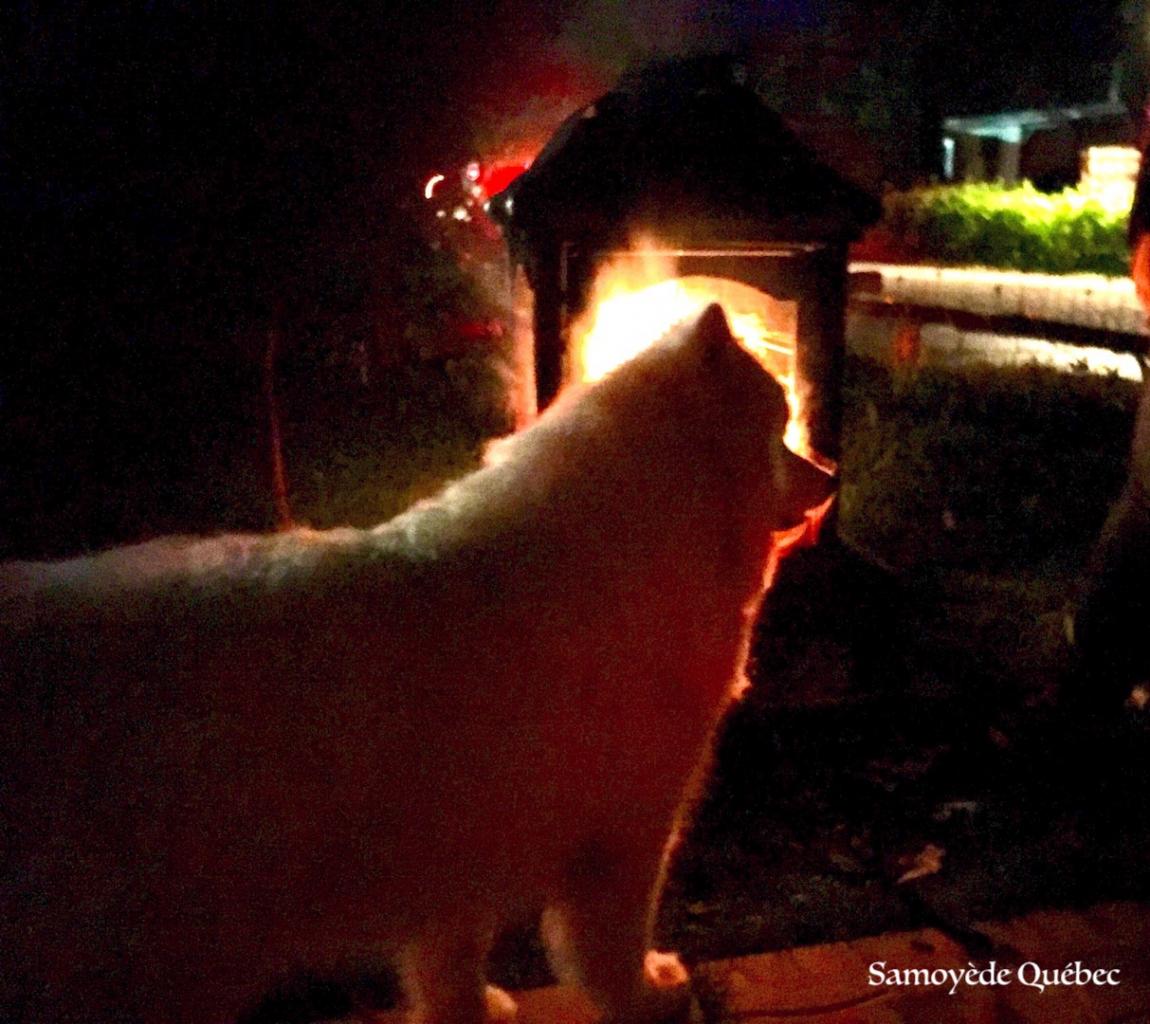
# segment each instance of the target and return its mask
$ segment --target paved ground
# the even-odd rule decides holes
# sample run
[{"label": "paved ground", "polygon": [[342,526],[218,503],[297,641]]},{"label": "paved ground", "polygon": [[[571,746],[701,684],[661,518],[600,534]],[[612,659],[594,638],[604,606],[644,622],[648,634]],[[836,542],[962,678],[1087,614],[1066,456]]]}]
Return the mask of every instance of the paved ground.
[{"label": "paved ground", "polygon": [[[1147,1024],[1150,1020],[1150,912],[1145,905],[1117,902],[1077,911],[1042,912],[1006,922],[980,924],[979,930],[994,942],[986,955],[976,955],[936,929],[896,933],[849,942],[820,945],[697,965],[707,1021],[755,1024],[786,1020],[817,1024]],[[519,1024],[590,1024],[597,1018],[592,1008],[579,994],[552,987],[518,993]],[[383,1016],[380,1021],[398,1021],[395,1014]]]},{"label": "paved ground", "polygon": [[[798,949],[719,964],[712,969],[726,992],[727,1020],[757,1022],[796,1018],[815,1024],[975,1024],[1116,1024],[1150,1020],[1150,970],[1144,960],[1150,917],[1143,906],[1117,903],[1080,912],[1038,913],[1013,921],[981,926],[997,945],[990,957],[975,956],[936,929],[899,933],[851,942]],[[1043,984],[1064,979],[1085,981],[1082,985]],[[908,969],[931,973],[907,976]]]},{"label": "paved ground", "polygon": [[912,339],[914,353],[898,352],[906,347],[905,324],[900,317],[867,315],[861,308],[848,316],[848,342],[853,352],[882,361],[911,358],[920,365],[951,367],[976,362],[1002,366],[1036,363],[1071,372],[1113,373],[1130,380],[1141,380],[1140,366],[1135,356],[1096,345],[1071,344],[1048,340],[1039,333],[997,333],[947,321],[947,312],[1013,319],[1024,326],[1027,318],[1123,335],[1122,344],[1139,335],[1150,340],[1150,330],[1130,280],[1087,275],[1056,276],[1002,271],[865,263],[853,263],[851,272],[871,277],[866,293],[882,305],[891,304],[932,310]]},{"label": "paved ground", "polygon": [[[949,368],[980,362],[997,366],[1014,366],[1034,363],[1064,371],[1116,375],[1131,381],[1141,381],[1141,372],[1137,358],[1132,354],[1112,351],[1101,347],[1068,344],[1037,337],[998,334],[988,331],[965,330],[948,323],[928,323],[921,326],[918,337],[920,348],[916,359],[919,365]],[[899,341],[901,325],[896,319],[871,317],[852,313],[848,318],[848,344],[853,353],[889,363]]]},{"label": "paved ground", "polygon": [[1098,275],[1050,275],[971,268],[954,268],[857,262],[851,264],[851,272],[874,274],[881,276],[881,293],[884,300],[963,311],[991,316],[1020,316],[1130,334],[1150,335],[1145,316],[1129,278],[1109,278]]}]

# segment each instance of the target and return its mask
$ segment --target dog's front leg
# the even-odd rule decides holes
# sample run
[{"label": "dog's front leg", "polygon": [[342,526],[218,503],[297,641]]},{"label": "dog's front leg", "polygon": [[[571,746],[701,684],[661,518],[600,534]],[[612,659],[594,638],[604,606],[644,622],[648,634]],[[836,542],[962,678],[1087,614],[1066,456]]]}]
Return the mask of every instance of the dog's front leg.
[{"label": "dog's front leg", "polygon": [[650,832],[628,829],[582,848],[571,866],[563,892],[548,906],[543,919],[543,937],[552,966],[562,982],[583,988],[612,1024],[636,1024],[685,1019],[690,1005],[689,976],[676,956],[649,950],[653,921],[663,874],[665,831]]},{"label": "dog's front leg", "polygon": [[432,922],[402,952],[399,965],[403,990],[411,1007],[410,1024],[505,1024],[516,1017],[515,1003],[508,994],[493,986],[485,985],[484,969],[493,934],[491,925],[465,920],[449,922]]}]

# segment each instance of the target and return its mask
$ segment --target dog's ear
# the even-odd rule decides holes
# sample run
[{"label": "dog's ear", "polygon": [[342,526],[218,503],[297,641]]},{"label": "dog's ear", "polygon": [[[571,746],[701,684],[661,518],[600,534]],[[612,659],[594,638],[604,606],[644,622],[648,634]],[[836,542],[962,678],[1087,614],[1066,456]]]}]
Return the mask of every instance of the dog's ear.
[{"label": "dog's ear", "polygon": [[718,303],[711,303],[700,315],[695,324],[693,342],[699,352],[707,359],[715,358],[737,343],[732,333],[724,311]]}]

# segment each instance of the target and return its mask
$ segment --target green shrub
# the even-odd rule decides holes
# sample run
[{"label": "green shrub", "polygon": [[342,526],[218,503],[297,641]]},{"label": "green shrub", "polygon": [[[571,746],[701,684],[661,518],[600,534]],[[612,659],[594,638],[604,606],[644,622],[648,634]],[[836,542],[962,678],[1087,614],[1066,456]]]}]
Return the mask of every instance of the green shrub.
[{"label": "green shrub", "polygon": [[1127,208],[1109,204],[1096,194],[1070,189],[1057,193],[1042,193],[1028,183],[1011,189],[995,183],[932,187],[886,194],[881,229],[907,258],[1048,273],[1090,272],[1123,277],[1129,270],[1126,238]]}]

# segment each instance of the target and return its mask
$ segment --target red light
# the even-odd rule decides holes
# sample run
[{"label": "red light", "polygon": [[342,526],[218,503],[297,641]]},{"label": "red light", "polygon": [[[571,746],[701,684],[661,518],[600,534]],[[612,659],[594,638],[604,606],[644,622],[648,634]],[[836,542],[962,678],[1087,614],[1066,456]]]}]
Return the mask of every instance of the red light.
[{"label": "red light", "polygon": [[502,191],[527,170],[528,165],[524,163],[494,163],[484,168],[479,182],[487,195],[492,196]]}]

